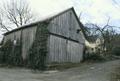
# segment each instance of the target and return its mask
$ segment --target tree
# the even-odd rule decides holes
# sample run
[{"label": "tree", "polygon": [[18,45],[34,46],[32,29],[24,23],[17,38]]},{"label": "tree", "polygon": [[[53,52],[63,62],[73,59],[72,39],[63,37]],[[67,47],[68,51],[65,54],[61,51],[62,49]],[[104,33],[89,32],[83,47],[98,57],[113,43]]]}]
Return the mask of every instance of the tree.
[{"label": "tree", "polygon": [[0,19],[0,23],[1,29],[6,29],[4,30],[9,31],[8,27],[5,26],[3,22],[4,21],[2,17],[3,17],[2,11],[1,10]]},{"label": "tree", "polygon": [[16,27],[20,27],[25,24],[30,23],[34,18],[31,10],[27,2],[23,0],[11,0],[11,1],[4,4],[3,3],[3,7],[1,9],[2,12],[0,12],[1,16],[0,14],[0,24],[1,28],[7,30],[8,32],[10,28]]},{"label": "tree", "polygon": [[86,32],[85,32],[88,38],[88,42],[89,41],[91,37],[91,39],[97,39],[94,37],[97,37],[98,39],[98,37],[102,39],[103,40],[101,46],[102,44],[101,48],[102,46],[101,50],[104,54],[105,52],[105,48],[107,52],[110,52],[111,51],[113,47],[113,43],[112,42],[116,39],[115,35],[117,34],[116,29],[116,28],[120,28],[118,27],[109,25],[110,18],[108,18],[108,20],[106,24],[102,27],[97,25],[97,24],[90,23],[85,26],[86,30],[87,28]]}]

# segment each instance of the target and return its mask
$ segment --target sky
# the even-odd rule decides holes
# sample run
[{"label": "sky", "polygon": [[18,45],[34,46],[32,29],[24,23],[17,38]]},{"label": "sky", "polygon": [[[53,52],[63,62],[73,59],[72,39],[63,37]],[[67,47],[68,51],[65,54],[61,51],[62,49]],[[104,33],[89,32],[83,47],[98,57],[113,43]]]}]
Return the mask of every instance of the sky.
[{"label": "sky", "polygon": [[[56,13],[67,9],[67,8],[74,7],[75,10],[78,16],[80,15],[81,12],[81,14],[80,19],[83,24],[89,23],[93,23],[98,25],[103,26],[107,23],[108,18],[110,18],[109,25],[117,26],[120,27],[120,0],[27,0],[30,5],[30,6],[32,10],[36,15],[38,19],[38,20]],[[0,0],[0,3],[5,2],[7,1],[5,0]],[[10,1],[12,0],[8,0]]]},{"label": "sky", "polygon": [[30,5],[35,12],[38,13],[41,18],[47,16],[51,14],[55,14],[53,13],[58,12],[66,9],[72,7],[74,7],[77,14],[79,16],[81,12],[81,21],[83,24],[90,23],[94,23],[99,25],[103,25],[102,26],[106,24],[109,18],[110,18],[109,24],[112,25],[116,26],[120,26],[120,3],[119,5],[120,1],[120,0],[28,0],[30,3]]}]

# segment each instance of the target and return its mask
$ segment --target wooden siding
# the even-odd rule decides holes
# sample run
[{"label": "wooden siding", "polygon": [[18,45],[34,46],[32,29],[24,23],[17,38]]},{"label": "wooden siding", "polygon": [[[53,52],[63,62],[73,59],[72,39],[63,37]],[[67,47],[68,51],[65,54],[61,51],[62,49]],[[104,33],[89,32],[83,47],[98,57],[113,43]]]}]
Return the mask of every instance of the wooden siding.
[{"label": "wooden siding", "polygon": [[76,63],[81,61],[82,59],[83,49],[83,45],[80,44],[72,41],[69,41],[69,40],[58,37],[51,35],[50,34],[50,38],[49,42],[50,40],[49,47],[49,53],[47,61],[48,63],[55,62],[61,63],[66,62],[71,62],[75,63],[76,61]]},{"label": "wooden siding", "polygon": [[[48,27],[50,32],[54,34],[52,34],[50,35],[49,40],[49,51],[48,62],[60,62],[58,63],[65,62],[80,62],[82,59],[83,52],[84,40],[83,36],[81,32],[79,33],[77,33],[77,29],[80,29],[80,26],[73,12],[71,11],[73,10],[71,10],[67,11],[67,12],[60,15],[51,20],[51,21]],[[60,34],[61,36],[61,37],[59,36]],[[76,42],[77,41],[79,42]]]},{"label": "wooden siding", "polygon": [[17,31],[13,33],[11,33],[9,34],[4,37],[4,43],[8,40],[14,41],[15,40],[20,39],[21,33],[21,31]]},{"label": "wooden siding", "polygon": [[[23,59],[25,59],[29,49],[31,46],[34,40],[36,32],[36,28],[38,27],[31,27],[24,29],[22,31],[22,29],[18,31],[16,31],[5,36],[4,43],[8,40],[14,41],[15,40],[21,40],[22,42],[22,55]],[[22,40],[21,38],[22,35]]]},{"label": "wooden siding", "polygon": [[27,54],[28,54],[29,49],[33,43],[33,42],[35,38],[36,32],[36,28],[38,27],[29,27],[31,28],[27,28],[23,30],[22,31],[22,53],[23,59],[25,59]]},{"label": "wooden siding", "polygon": [[50,32],[60,35],[70,38],[74,40],[78,40],[80,43],[84,43],[84,41],[83,36],[81,32],[79,33],[77,33],[77,29],[81,29],[80,28],[79,24],[73,12],[71,11],[73,10],[69,10],[69,11],[58,16],[51,20],[51,21],[48,28],[49,28]]},{"label": "wooden siding", "polygon": [[76,43],[72,41],[68,41],[67,48],[67,52],[69,57],[68,60],[70,62],[76,63],[81,61],[83,58],[82,59],[83,55],[83,45],[78,43]]},{"label": "wooden siding", "polygon": [[65,58],[66,54],[66,49],[67,51],[66,46],[66,40],[58,37],[54,36],[51,35],[50,37],[49,50],[48,62],[62,62],[66,61],[66,56]]}]

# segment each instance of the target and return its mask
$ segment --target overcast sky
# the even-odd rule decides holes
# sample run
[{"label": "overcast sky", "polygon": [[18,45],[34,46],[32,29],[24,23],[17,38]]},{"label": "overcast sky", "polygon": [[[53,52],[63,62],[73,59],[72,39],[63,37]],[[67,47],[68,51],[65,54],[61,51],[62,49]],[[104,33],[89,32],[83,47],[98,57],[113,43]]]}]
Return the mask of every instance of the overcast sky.
[{"label": "overcast sky", "polygon": [[[110,25],[119,26],[120,28],[120,0],[26,0],[29,2],[32,9],[36,14],[37,12],[37,15],[41,18],[47,17],[49,15],[54,14],[56,13],[64,10],[71,7],[74,7],[77,14],[79,16],[80,13],[82,13],[81,17],[81,21],[83,24],[88,23],[94,23],[100,25],[105,25],[106,21],[107,23],[108,18],[110,18],[110,23],[109,23]],[[4,2],[7,0],[0,0],[0,3]],[[8,0],[10,1],[12,0]]]},{"label": "overcast sky", "polygon": [[[110,23],[111,25],[120,26],[120,0],[26,0],[29,2],[32,9],[40,18],[45,17],[51,14],[53,14],[60,11],[64,10],[71,7],[74,7],[78,16],[79,16],[80,13],[82,13],[81,17],[81,21],[83,24],[88,23],[95,23],[99,25],[104,25],[107,21],[110,16]],[[5,0],[1,0],[0,4],[1,3],[7,1]],[[10,1],[12,0],[7,0]]]},{"label": "overcast sky", "polygon": [[73,6],[75,9],[77,14],[80,15],[78,14],[82,13],[81,17],[81,21],[83,24],[88,23],[95,23],[99,25],[104,25],[107,21],[110,16],[110,23],[111,25],[120,26],[120,4],[119,6],[120,0],[113,0],[115,1],[111,0],[27,0],[29,1],[32,8],[35,12],[39,13],[40,18],[41,17],[44,17],[48,15],[52,14],[56,12],[58,12]]}]

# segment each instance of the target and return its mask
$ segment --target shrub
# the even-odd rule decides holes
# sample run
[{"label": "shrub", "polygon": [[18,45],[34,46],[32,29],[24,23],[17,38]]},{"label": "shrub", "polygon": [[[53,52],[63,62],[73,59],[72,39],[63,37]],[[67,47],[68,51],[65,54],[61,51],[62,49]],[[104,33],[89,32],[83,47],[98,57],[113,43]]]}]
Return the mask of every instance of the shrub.
[{"label": "shrub", "polygon": [[47,52],[47,40],[48,36],[47,23],[43,23],[45,24],[39,24],[37,28],[36,35],[35,39],[31,48],[30,48],[27,61],[28,61],[28,67],[32,68],[33,69],[45,70],[46,66],[45,64]]},{"label": "shrub", "polygon": [[91,54],[87,54],[86,60],[97,61],[104,61],[106,59],[104,57],[99,54],[93,53]]},{"label": "shrub", "polygon": [[1,65],[4,61],[4,53],[1,47],[0,50],[0,63]]},{"label": "shrub", "polygon": [[120,46],[116,47],[115,46],[112,50],[112,54],[119,56],[120,56]]},{"label": "shrub", "polygon": [[6,64],[9,65],[13,65],[17,66],[22,64],[22,60],[21,51],[21,45],[19,39],[16,44],[17,45],[13,45],[13,42],[11,40],[7,40],[9,41],[5,41],[7,42],[1,47],[0,52],[0,63]]},{"label": "shrub", "polygon": [[10,59],[11,56],[10,56],[12,53],[12,49],[13,43],[9,40],[7,41],[6,42],[1,48],[1,62],[7,64],[9,64],[11,60]]},{"label": "shrub", "polygon": [[[27,64],[24,66],[28,66],[30,68],[34,69],[45,70],[46,68],[45,61],[46,63],[46,57],[48,52],[47,51],[47,43],[48,35],[48,31],[47,27],[49,23],[46,22],[42,24],[38,24],[37,30],[36,31],[36,35],[33,43],[30,49],[29,50],[27,58]],[[8,40],[2,47],[0,50],[1,50],[0,53],[0,59],[1,63],[3,63],[9,65],[19,66],[22,65],[23,61],[21,53],[22,52],[21,47],[22,49],[22,42],[19,40],[18,39],[16,43],[15,46],[11,40]]]},{"label": "shrub", "polygon": [[10,59],[11,59],[11,63],[9,64],[16,66],[21,66],[23,63],[22,54],[21,56],[22,52],[21,54],[22,50],[21,52],[21,43],[18,39],[15,46],[14,44],[13,47],[13,51],[10,56],[11,56]]}]

